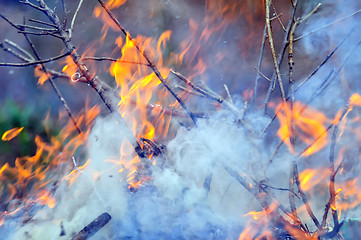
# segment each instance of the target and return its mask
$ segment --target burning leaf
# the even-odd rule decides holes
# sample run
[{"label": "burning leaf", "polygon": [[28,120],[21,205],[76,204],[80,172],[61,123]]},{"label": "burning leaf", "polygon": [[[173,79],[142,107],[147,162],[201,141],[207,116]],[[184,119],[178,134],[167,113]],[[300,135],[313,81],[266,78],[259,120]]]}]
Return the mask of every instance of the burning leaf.
[{"label": "burning leaf", "polygon": [[3,134],[1,139],[3,140],[1,141],[9,141],[17,136],[24,128],[25,127],[20,127],[22,128],[14,128],[7,131]]}]

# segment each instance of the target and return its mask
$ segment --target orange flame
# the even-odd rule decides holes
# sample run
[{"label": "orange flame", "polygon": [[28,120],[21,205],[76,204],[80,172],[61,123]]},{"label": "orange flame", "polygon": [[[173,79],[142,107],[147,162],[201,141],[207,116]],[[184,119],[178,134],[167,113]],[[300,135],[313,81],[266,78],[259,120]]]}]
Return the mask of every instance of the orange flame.
[{"label": "orange flame", "polygon": [[[65,166],[60,168],[62,171],[66,171],[73,167],[69,160],[78,150],[83,143],[89,133],[91,126],[95,117],[99,112],[99,108],[95,106],[89,110],[86,106],[86,113],[74,117],[83,131],[80,136],[70,119],[57,136],[51,136],[49,141],[44,141],[41,137],[36,136],[34,141],[37,148],[36,153],[32,156],[17,157],[15,161],[15,166],[12,167],[7,163],[0,167],[0,188],[1,190],[0,199],[6,211],[10,208],[15,207],[15,212],[19,207],[10,205],[11,200],[18,199],[25,202],[25,204],[32,204],[37,203],[42,205],[46,205],[51,208],[55,207],[56,202],[51,193],[47,190],[53,178],[59,174],[59,165]],[[13,129],[13,131],[5,133],[3,138],[9,140],[23,129]]]},{"label": "orange flame", "polygon": [[47,74],[42,71],[42,69],[41,65],[37,65],[34,71],[34,73],[35,77],[39,77],[38,82],[39,85],[43,85],[48,79],[48,78]]},{"label": "orange flame", "polygon": [[[325,125],[325,123],[330,121],[326,117],[323,113],[317,111],[299,102],[295,102],[291,111],[290,103],[280,103],[277,108],[277,116],[280,123],[280,127],[277,134],[281,139],[288,147],[293,154],[294,151],[290,139],[296,137],[302,140],[306,145],[311,145],[303,155],[304,156],[308,156],[313,154],[319,151],[325,147],[328,142],[327,138],[328,136]],[[291,127],[291,122],[292,120],[295,128],[295,132],[292,132]]]},{"label": "orange flame", "polygon": [[9,141],[14,138],[19,134],[21,133],[21,131],[25,128],[23,127],[19,128],[14,128],[7,131],[3,134],[1,139],[3,140],[1,141]]},{"label": "orange flame", "polygon": [[300,186],[303,191],[309,191],[315,186],[321,183],[327,183],[327,179],[329,178],[330,170],[328,169],[323,169],[319,168],[317,169],[307,169],[303,171],[299,174]]},{"label": "orange flame", "polygon": [[34,202],[38,202],[41,205],[46,205],[50,208],[54,208],[56,203],[56,199],[52,197],[50,192],[46,190],[42,190],[39,194],[39,196],[37,200]]},{"label": "orange flame", "polygon": [[69,186],[71,186],[74,182],[79,174],[80,174],[79,170],[82,171],[86,169],[86,168],[90,163],[90,159],[88,159],[82,166],[78,166],[78,168],[77,169],[73,169],[68,175],[64,177],[64,181],[65,180],[69,182]]}]

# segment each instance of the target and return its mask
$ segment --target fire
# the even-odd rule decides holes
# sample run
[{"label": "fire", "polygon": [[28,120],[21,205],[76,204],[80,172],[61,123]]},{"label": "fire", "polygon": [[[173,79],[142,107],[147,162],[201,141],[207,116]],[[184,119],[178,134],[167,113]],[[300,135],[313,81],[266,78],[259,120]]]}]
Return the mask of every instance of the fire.
[{"label": "fire", "polygon": [[39,85],[43,85],[48,79],[48,78],[47,74],[42,71],[42,69],[41,65],[37,65],[34,71],[34,73],[35,77],[39,77],[38,82]]},{"label": "fire", "polygon": [[36,201],[37,202],[41,205],[46,205],[50,208],[54,208],[56,203],[56,199],[52,197],[50,192],[46,190],[42,190],[39,194],[39,196]]},{"label": "fire", "polygon": [[278,205],[275,201],[268,207],[270,208],[264,208],[263,211],[251,211],[244,215],[245,216],[252,216],[253,220],[254,221],[251,220],[246,227],[242,232],[239,237],[238,240],[258,239],[262,239],[264,238],[268,239],[272,239],[272,234],[267,228],[269,225],[269,216],[275,211],[277,211]]},{"label": "fire", "polygon": [[303,171],[299,174],[300,186],[303,191],[310,191],[312,188],[321,183],[327,183],[327,179],[329,178],[330,171],[327,169],[323,169],[319,168],[317,169],[307,169]]},{"label": "fire", "polygon": [[[293,150],[290,139],[294,137],[298,138],[307,145],[311,145],[303,155],[304,156],[308,156],[313,154],[321,150],[327,145],[328,141],[328,136],[325,124],[330,121],[324,114],[316,110],[306,106],[300,102],[296,101],[291,112],[291,108],[290,103],[280,103],[277,107],[277,116],[280,123],[280,127],[277,134],[288,147],[293,154]],[[295,132],[292,132],[291,127],[291,122],[293,122],[295,128]]]},{"label": "fire", "polygon": [[[164,67],[165,58],[163,52],[167,47],[167,43],[171,37],[172,31],[166,30],[156,39],[139,35],[131,40],[128,35],[124,38],[120,36],[115,41],[117,48],[114,52],[120,52],[118,60],[110,65],[109,72],[114,78],[119,94],[118,111],[126,121],[134,135],[138,139],[146,139],[152,141],[163,141],[170,136],[168,132],[170,125],[171,117],[165,114],[164,111],[149,107],[154,105],[163,106],[174,107],[174,100],[169,100],[167,90],[163,86],[142,55],[145,50],[148,56],[158,68],[164,79],[167,78],[170,72],[169,68]],[[123,144],[120,150],[121,154],[121,158],[118,162],[113,160],[117,165],[122,166],[119,171],[124,171],[124,166],[128,171],[128,181],[131,188],[136,188],[144,182],[149,180],[150,178],[146,176],[138,176],[138,168],[141,161],[138,156],[129,157],[135,153],[130,153],[124,150],[127,144]],[[104,23],[103,29],[114,28],[113,23],[107,15],[103,15],[103,10],[97,7],[94,11],[95,17],[100,18]],[[109,7],[117,7],[126,2],[122,1],[117,6],[108,2]],[[151,155],[148,156],[151,164],[156,164]],[[139,46],[139,51],[135,45]]]},{"label": "fire", "polygon": [[[17,157],[15,161],[15,166],[11,166],[6,162],[0,169],[0,188],[1,190],[0,199],[5,210],[11,208],[11,200],[18,199],[26,204],[24,205],[36,203],[53,208],[56,204],[56,200],[52,197],[52,193],[48,191],[50,185],[57,180],[58,174],[62,171],[66,171],[72,167],[71,158],[79,149],[88,135],[94,119],[99,113],[100,109],[96,106],[89,109],[85,108],[86,113],[76,116],[76,120],[79,125],[85,131],[79,135],[75,128],[73,123],[69,120],[57,136],[50,136],[50,140],[46,141],[39,136],[35,137],[34,141],[36,145],[36,151],[34,155]],[[23,130],[23,128],[15,128],[3,134],[3,140],[9,141]],[[59,165],[63,169],[59,172]],[[6,215],[11,214],[7,211]]]},{"label": "fire", "polygon": [[63,67],[62,72],[63,72],[67,74],[69,78],[73,78],[72,77],[77,71],[77,67],[73,60],[71,56],[67,56],[65,59],[65,64],[67,64]]},{"label": "fire", "polygon": [[68,175],[64,177],[64,180],[68,181],[68,183],[70,187],[74,182],[76,179],[76,177],[81,173],[78,171],[82,171],[85,170],[90,163],[91,162],[89,158],[82,166],[78,166],[77,168],[72,170]]},{"label": "fire", "polygon": [[262,217],[263,211],[258,211],[260,212],[255,211],[251,211],[248,213],[244,215],[247,216],[249,215],[252,216],[254,220],[258,220],[261,215]]},{"label": "fire", "polygon": [[350,98],[349,102],[351,106],[361,106],[361,95],[354,93],[356,94],[353,94]]},{"label": "fire", "polygon": [[3,140],[1,141],[9,141],[14,138],[21,133],[21,131],[25,128],[23,127],[19,128],[14,128],[7,131],[3,134],[1,139]]}]

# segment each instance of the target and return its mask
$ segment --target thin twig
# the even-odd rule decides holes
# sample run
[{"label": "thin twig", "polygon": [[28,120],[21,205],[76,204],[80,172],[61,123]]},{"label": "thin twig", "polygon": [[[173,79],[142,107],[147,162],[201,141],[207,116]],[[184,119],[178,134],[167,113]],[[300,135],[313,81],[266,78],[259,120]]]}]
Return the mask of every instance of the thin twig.
[{"label": "thin twig", "polygon": [[3,15],[0,13],[0,17],[2,18],[12,26],[17,29],[20,30],[21,28],[17,25],[15,24]]},{"label": "thin twig", "polygon": [[187,89],[187,88],[180,85],[175,85],[174,87],[183,91],[190,94],[201,97],[205,98],[209,98],[203,94],[200,93],[190,89]]},{"label": "thin twig", "polygon": [[253,134],[254,134],[254,132],[250,126],[244,121],[243,122],[244,113],[237,109],[237,108],[233,103],[228,100],[226,100],[222,97],[211,90],[209,89],[205,90],[205,89],[198,86],[197,86],[184,76],[181,74],[171,69],[171,72],[181,80],[187,84],[189,86],[196,91],[209,98],[222,104],[223,105],[234,114],[238,121],[243,124],[244,127]]},{"label": "thin twig", "polygon": [[67,10],[66,5],[66,1],[64,0],[62,0],[63,10],[63,29],[65,29],[67,24],[68,13]]},{"label": "thin twig", "polygon": [[17,52],[10,48],[6,47],[5,47],[3,43],[0,43],[0,48],[4,50],[3,51],[7,52],[16,57],[24,61],[28,62],[35,61],[35,59],[30,59],[27,57]]},{"label": "thin twig", "polygon": [[228,98],[231,104],[232,103],[233,104],[232,96],[231,95],[228,87],[225,83],[224,86],[224,87],[226,91]]},{"label": "thin twig", "polygon": [[27,59],[30,59],[31,61],[35,61],[34,57],[27,51],[23,48],[17,44],[12,41],[11,41],[7,39],[3,40],[6,41],[4,42],[15,48],[19,51],[27,56]]},{"label": "thin twig", "polygon": [[318,229],[322,229],[322,228],[319,222],[313,212],[308,202],[307,196],[306,195],[303,190],[302,190],[300,185],[299,176],[297,164],[296,163],[293,167],[294,173],[293,173],[296,184],[296,185],[298,188],[298,190],[308,213],[310,217]]},{"label": "thin twig", "polygon": [[38,6],[32,3],[27,0],[23,0],[18,2],[25,4],[26,4],[33,8],[37,10],[42,11],[45,9],[43,8]]},{"label": "thin twig", "polygon": [[257,100],[258,91],[258,87],[259,81],[261,78],[261,67],[263,59],[263,56],[265,47],[265,43],[267,35],[267,24],[265,24],[263,35],[263,39],[262,40],[260,53],[258,61],[257,69],[257,73],[255,83],[253,94],[252,105],[255,106],[256,98]]},{"label": "thin twig", "polygon": [[131,61],[122,60],[114,58],[106,57],[90,57],[84,56],[86,57],[82,57],[82,60],[86,60],[103,61],[108,61],[124,63],[134,64],[148,66],[149,68],[149,64],[148,63],[144,63]]},{"label": "thin twig", "polygon": [[178,77],[181,80],[193,89],[198,92],[204,96],[205,96],[220,103],[223,103],[224,99],[221,98],[212,94],[200,87],[194,84],[184,76],[181,73],[177,72],[172,69],[170,69],[171,73]]},{"label": "thin twig", "polygon": [[279,23],[280,23],[281,26],[285,33],[286,31],[286,30],[280,18],[279,17],[279,16],[273,3],[273,1],[270,1],[271,4],[275,15],[275,18],[277,18]]},{"label": "thin twig", "polygon": [[26,28],[35,29],[33,30],[47,31],[52,32],[52,31],[54,32],[58,30],[56,29],[50,28],[46,28],[40,27],[29,25],[21,25],[19,24],[18,26],[24,29]]},{"label": "thin twig", "polygon": [[270,79],[266,76],[259,70],[257,69],[259,68],[255,68],[255,69],[259,75],[260,75],[268,81],[271,82],[271,79]]},{"label": "thin twig", "polygon": [[72,38],[72,34],[74,27],[75,20],[80,9],[82,5],[83,1],[84,0],[80,0],[76,10],[74,14],[72,19],[70,28],[69,29],[69,38]]},{"label": "thin twig", "polygon": [[18,31],[18,33],[33,35],[38,36],[44,36],[48,35],[53,36],[55,37],[63,40],[64,38],[65,37],[56,34],[52,32],[48,32],[44,31],[42,32],[38,32],[22,31]]},{"label": "thin twig", "polygon": [[346,20],[346,19],[354,16],[359,13],[361,13],[361,10],[359,10],[347,16],[336,20],[321,27],[311,31],[301,36],[294,39],[295,42],[309,35],[325,28],[327,28],[332,25],[339,22]]},{"label": "thin twig", "polygon": [[334,228],[338,228],[337,227],[339,223],[338,218],[338,214],[336,210],[336,197],[335,182],[335,178],[336,174],[334,165],[335,151],[336,142],[338,131],[338,124],[336,124],[334,129],[331,141],[330,152],[329,163],[330,161],[330,178],[329,189],[330,197],[328,202],[325,207],[325,210],[322,223],[322,227],[326,225],[327,216],[330,209],[333,217],[334,224]]},{"label": "thin twig", "polygon": [[40,20],[34,19],[29,19],[30,22],[33,22],[45,25],[56,28],[59,27],[55,25],[50,23],[45,22]]},{"label": "thin twig", "polygon": [[[66,53],[61,54],[55,57],[50,58],[43,60],[39,60],[30,62],[22,63],[0,63],[0,66],[20,67],[23,67],[35,65],[42,64],[54,61],[65,57],[72,54],[70,52],[66,52]],[[24,34],[26,34],[25,32]]]},{"label": "thin twig", "polygon": [[355,27],[354,25],[353,27],[337,46],[336,46],[334,50],[330,52],[327,56],[316,68],[312,73],[307,76],[307,78],[301,81],[295,90],[296,91],[305,83],[319,71],[321,67],[325,65],[330,58],[331,60],[331,58],[335,53],[346,41],[354,31]]},{"label": "thin twig", "polygon": [[279,84],[280,89],[283,102],[287,101],[286,100],[286,97],[285,92],[283,87],[283,83],[282,81],[279,67],[276,54],[274,43],[273,36],[272,28],[270,20],[270,10],[269,6],[270,0],[266,0],[265,7],[266,5],[266,21],[268,37],[268,41],[270,45],[271,52],[275,70]]}]

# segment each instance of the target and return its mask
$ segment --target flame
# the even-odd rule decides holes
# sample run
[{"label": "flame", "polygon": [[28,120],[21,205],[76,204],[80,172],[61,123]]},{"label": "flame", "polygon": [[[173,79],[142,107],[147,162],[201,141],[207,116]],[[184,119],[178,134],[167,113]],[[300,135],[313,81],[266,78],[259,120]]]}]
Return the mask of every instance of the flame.
[{"label": "flame", "polygon": [[68,175],[64,177],[64,180],[68,181],[69,186],[71,186],[74,182],[79,174],[80,174],[79,170],[81,171],[85,170],[90,163],[90,159],[88,159],[82,166],[78,166],[78,168],[77,169],[73,169]]},{"label": "flame", "polygon": [[38,82],[39,85],[43,85],[48,79],[48,78],[47,74],[43,71],[42,72],[42,68],[41,65],[37,65],[34,71],[34,73],[35,77],[39,77]]},{"label": "flame", "polygon": [[258,239],[262,239],[264,238],[268,239],[272,239],[272,233],[267,229],[269,225],[269,216],[273,214],[272,213],[276,211],[278,207],[278,203],[274,202],[273,201],[268,208],[264,208],[263,211],[251,211],[244,215],[245,216],[252,216],[253,221],[251,220],[246,227],[239,236],[238,240]]},{"label": "flame", "polygon": [[299,174],[300,186],[302,190],[306,192],[311,190],[312,188],[321,183],[327,183],[327,179],[329,178],[330,170],[328,169],[323,169],[320,168],[316,169],[307,169],[303,171]]},{"label": "flame", "polygon": [[46,190],[42,190],[39,194],[39,196],[35,202],[37,202],[41,205],[46,205],[50,208],[54,208],[56,203],[56,199],[52,197],[50,192]]},{"label": "flame", "polygon": [[14,138],[19,134],[21,133],[21,131],[25,128],[23,127],[19,128],[14,128],[7,131],[3,134],[1,139],[3,140],[1,141],[9,141]]},{"label": "flame", "polygon": [[[99,18],[105,23],[107,23],[103,25],[101,32],[103,33],[101,40],[104,40],[108,32],[109,28],[112,28],[113,30],[117,30],[117,26],[114,23],[109,17],[108,15],[101,6],[97,6],[94,8],[93,15],[94,17]],[[110,10],[117,8],[123,5],[128,1],[126,0],[110,0],[104,5]]]},{"label": "flame", "polygon": [[[75,118],[79,126],[84,129],[81,135],[77,132],[71,120],[67,122],[58,135],[54,136],[49,136],[49,141],[45,141],[41,136],[36,136],[34,140],[36,147],[36,151],[34,155],[28,156],[17,157],[15,161],[15,166],[11,166],[7,163],[0,167],[0,187],[1,191],[0,198],[4,211],[1,213],[7,215],[12,214],[12,212],[6,212],[11,208],[15,208],[13,212],[19,210],[19,206],[11,206],[11,200],[18,199],[27,205],[36,203],[42,205],[46,205],[50,208],[54,207],[56,203],[55,199],[49,191],[49,185],[58,180],[59,174],[64,174],[73,167],[71,163],[71,157],[78,151],[79,147],[83,144],[89,133],[94,119],[99,113],[100,109],[96,106],[90,109],[86,106],[84,114],[79,114]],[[20,132],[22,128],[18,129],[12,129],[12,132],[8,132],[2,136],[5,139],[10,139]],[[59,114],[62,119],[61,115],[67,116],[63,114]],[[58,165],[62,165],[61,169]]]},{"label": "flame", "polygon": [[77,66],[74,62],[71,56],[67,56],[65,59],[64,63],[67,64],[63,67],[62,72],[63,72],[67,74],[70,79],[71,79],[73,75],[77,72]]},{"label": "flame", "polygon": [[359,186],[359,178],[355,178],[342,183],[340,189],[342,189],[342,192],[341,190],[337,192],[336,201],[336,206],[334,206],[334,208],[340,211],[344,211],[351,210],[357,207],[361,204],[361,190]]},{"label": "flame", "polygon": [[[295,102],[291,111],[290,103],[282,103],[278,104],[277,109],[277,116],[280,123],[280,127],[277,134],[281,139],[288,147],[292,154],[294,151],[290,139],[296,137],[306,144],[311,146],[303,154],[303,156],[309,156],[321,150],[327,145],[328,141],[328,135],[324,124],[331,121],[322,113],[316,110],[306,106],[300,102]],[[291,124],[291,118],[295,128],[295,132],[293,133],[290,126]]]},{"label": "flame", "polygon": [[351,106],[361,106],[361,95],[354,93],[356,94],[353,94],[350,98],[349,102]]}]

